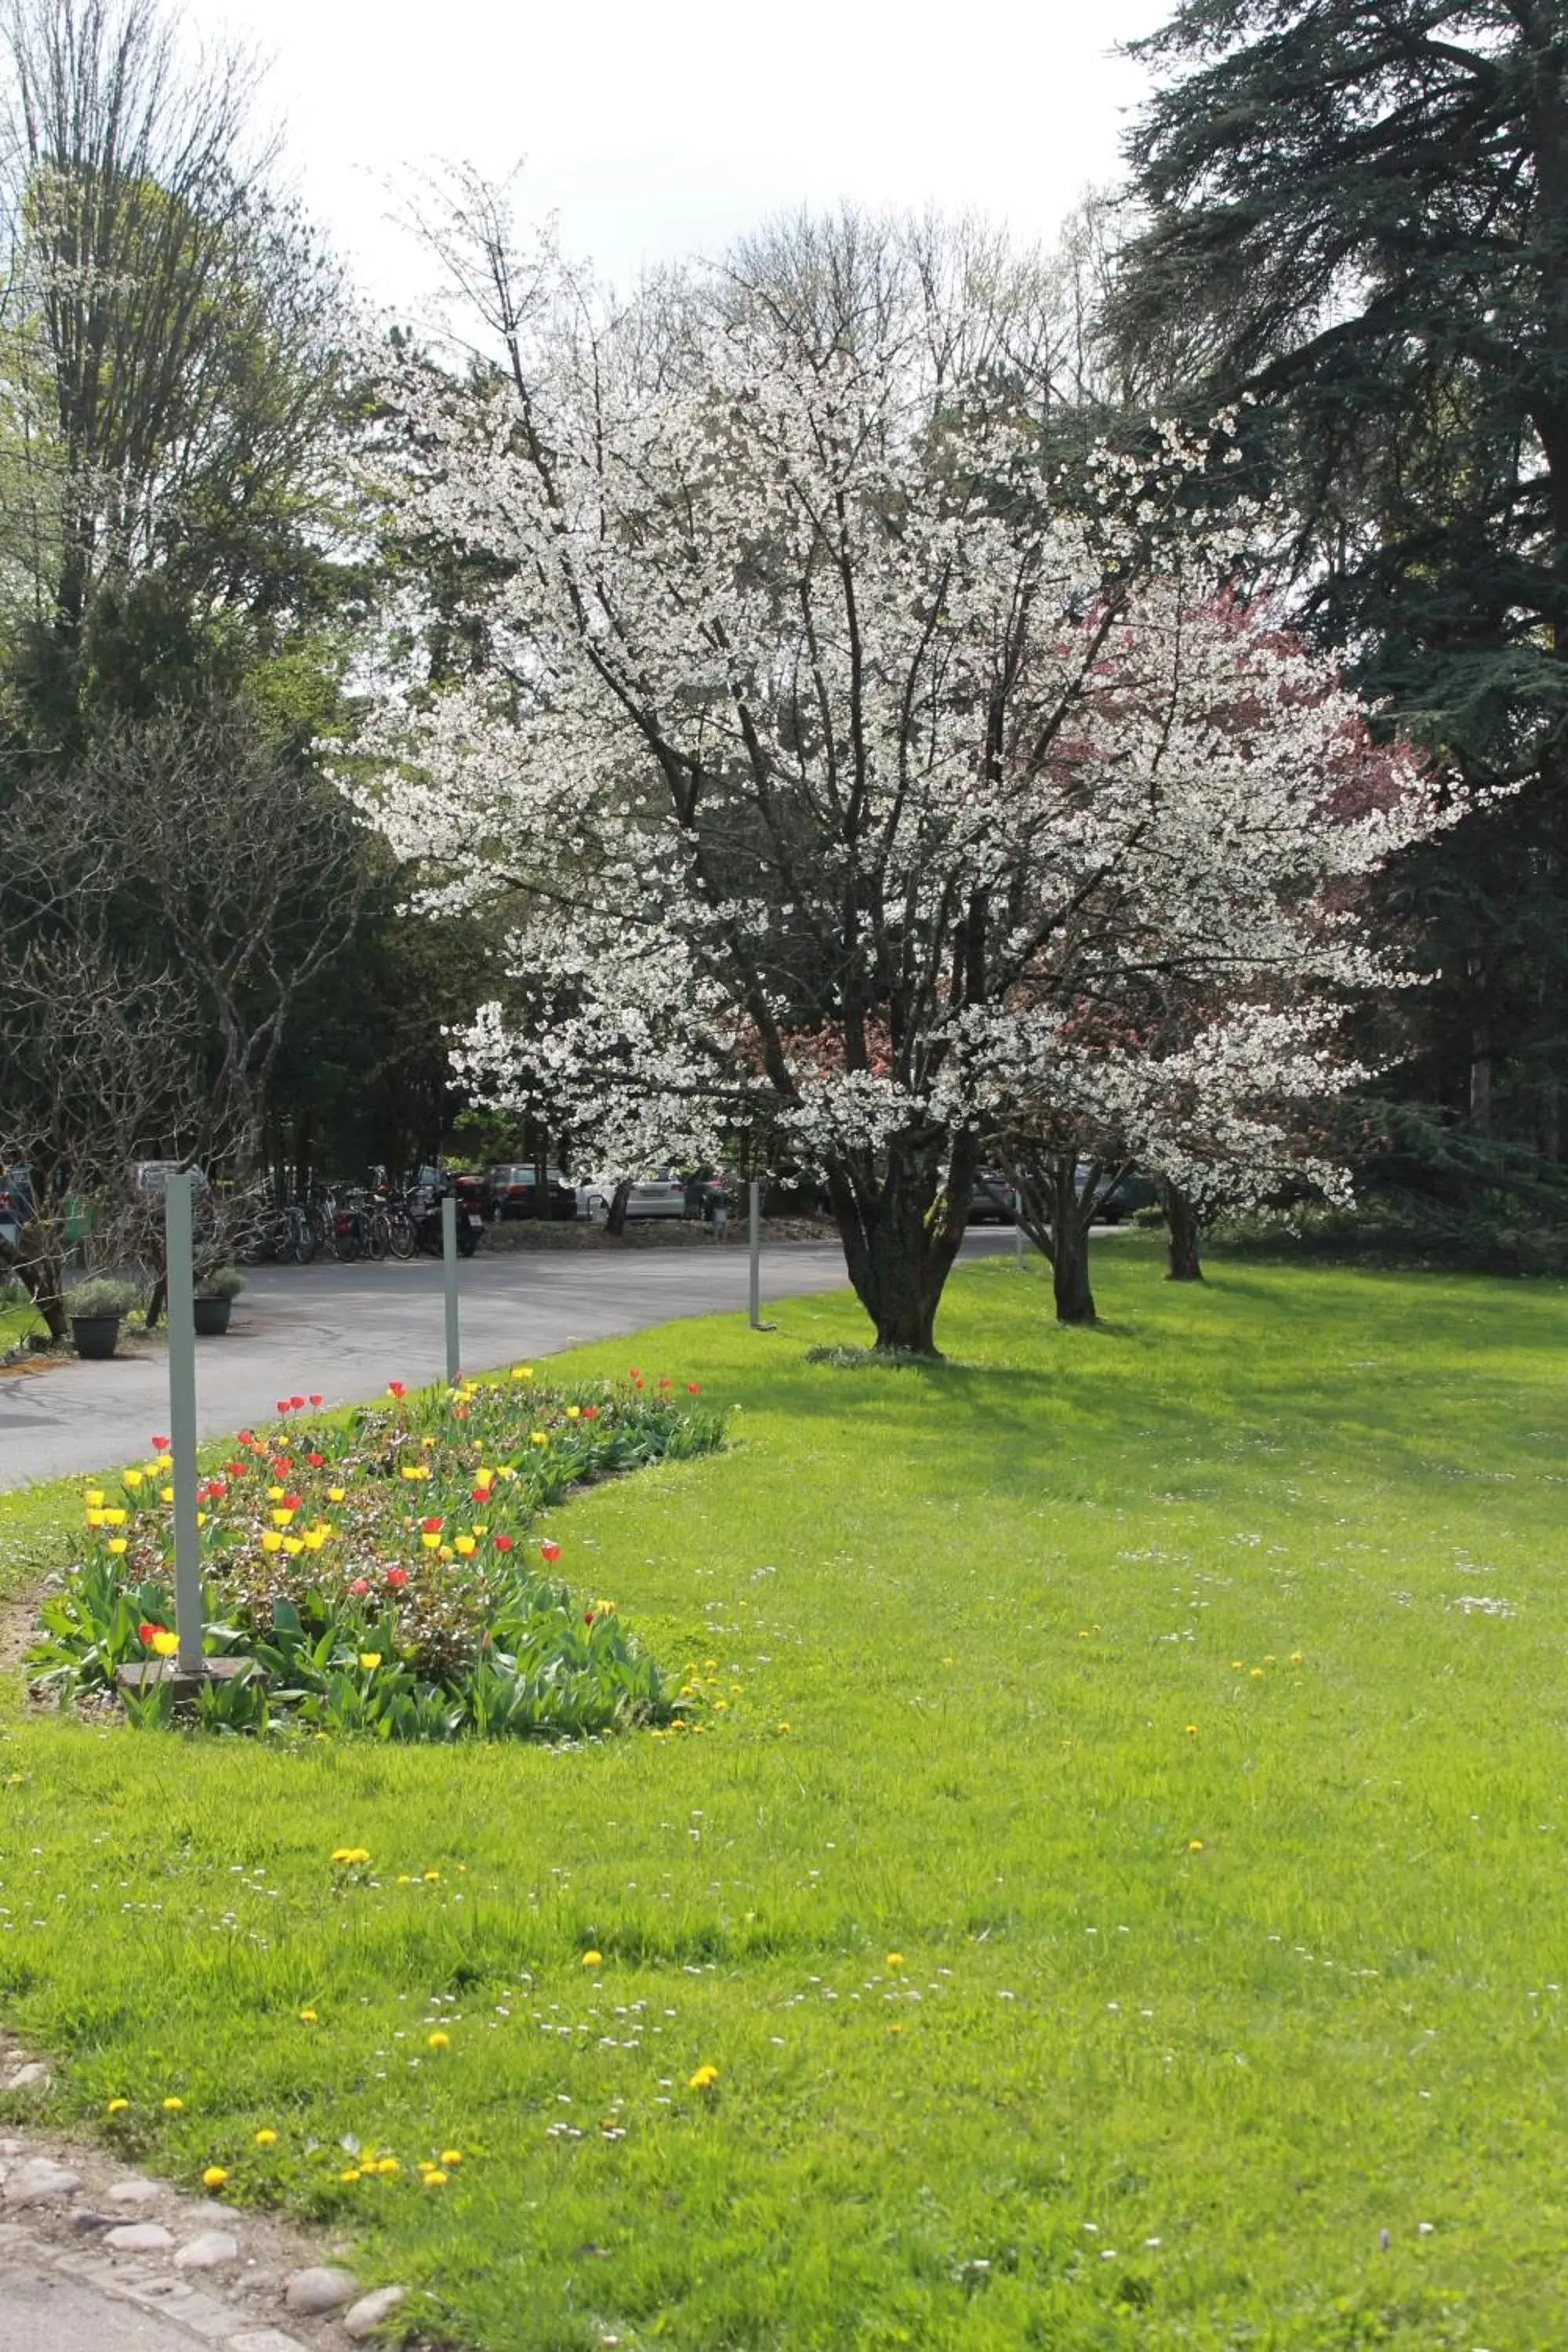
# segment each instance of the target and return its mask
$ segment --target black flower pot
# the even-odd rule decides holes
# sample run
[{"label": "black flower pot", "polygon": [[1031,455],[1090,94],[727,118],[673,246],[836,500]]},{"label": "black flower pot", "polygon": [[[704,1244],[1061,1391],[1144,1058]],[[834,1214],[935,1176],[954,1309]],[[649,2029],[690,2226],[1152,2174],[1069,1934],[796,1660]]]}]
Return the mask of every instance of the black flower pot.
[{"label": "black flower pot", "polygon": [[83,1359],[100,1360],[110,1359],[115,1355],[121,1323],[120,1316],[99,1317],[71,1317],[72,1338],[77,1354]]},{"label": "black flower pot", "polygon": [[223,1336],[228,1330],[233,1303],[229,1297],[197,1297],[194,1301],[195,1331],[197,1337]]}]

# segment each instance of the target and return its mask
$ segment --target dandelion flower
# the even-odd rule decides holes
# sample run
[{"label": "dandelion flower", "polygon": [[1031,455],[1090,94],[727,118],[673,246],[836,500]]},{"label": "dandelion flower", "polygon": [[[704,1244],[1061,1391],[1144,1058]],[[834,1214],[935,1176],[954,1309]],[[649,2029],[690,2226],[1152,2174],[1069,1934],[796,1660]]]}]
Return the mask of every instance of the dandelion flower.
[{"label": "dandelion flower", "polygon": [[337,2177],[342,2182],[354,2182],[359,2180],[362,2176],[359,2168],[349,2168],[340,2171]]},{"label": "dandelion flower", "polygon": [[438,2030],[431,2032],[427,2038],[427,2047],[433,2051],[443,2051],[450,2048],[450,2036],[443,2031]]},{"label": "dandelion flower", "polygon": [[698,2067],[689,2079],[688,2087],[700,2093],[709,2092],[718,2084],[720,2069],[710,2063],[703,2063]]},{"label": "dandelion flower", "polygon": [[582,1966],[590,1969],[599,1967],[602,1962],[602,1954],[597,1949],[590,1949],[582,1954]]},{"label": "dandelion flower", "polygon": [[184,2103],[180,2096],[170,2096],[163,2099],[162,2105],[163,2112],[174,2114],[183,2112]]},{"label": "dandelion flower", "polygon": [[1197,1736],[1198,1728],[1196,1723],[1189,1723],[1185,1727],[1187,1736]]},{"label": "dandelion flower", "polygon": [[397,2158],[388,2156],[378,2160],[374,2168],[379,2175],[390,2177],[398,2175],[403,2168]]},{"label": "dandelion flower", "polygon": [[425,2185],[432,2187],[438,2187],[446,2184],[448,2177],[445,2170],[438,2168],[428,2168],[422,2173]]},{"label": "dandelion flower", "polygon": [[1188,1852],[1194,1853],[1204,1852],[1204,1841],[1197,1839],[1193,1839],[1188,1842]]},{"label": "dandelion flower", "polygon": [[313,2008],[306,2008],[301,2010],[300,2013],[300,2021],[303,2022],[313,2023],[318,2021],[318,2014]]},{"label": "dandelion flower", "polygon": [[255,2132],[255,2143],[258,2147],[268,2147],[277,2144],[278,2135],[276,2130],[270,2127],[263,2127]]},{"label": "dandelion flower", "polygon": [[447,2148],[441,2152],[440,2162],[443,2167],[451,2168],[458,2166],[462,2162],[462,2152],[455,2148]]},{"label": "dandelion flower", "polygon": [[221,2166],[212,2165],[205,2168],[201,2176],[203,2187],[209,2189],[220,2189],[227,2182],[228,2175],[226,2169]]},{"label": "dandelion flower", "polygon": [[886,1954],[886,1965],[889,1970],[899,1970],[904,1966],[903,1954],[894,1951]]},{"label": "dandelion flower", "polygon": [[125,2112],[129,2108],[130,2103],[126,2097],[117,2097],[110,2100],[107,2104],[106,2112],[111,2116]]}]

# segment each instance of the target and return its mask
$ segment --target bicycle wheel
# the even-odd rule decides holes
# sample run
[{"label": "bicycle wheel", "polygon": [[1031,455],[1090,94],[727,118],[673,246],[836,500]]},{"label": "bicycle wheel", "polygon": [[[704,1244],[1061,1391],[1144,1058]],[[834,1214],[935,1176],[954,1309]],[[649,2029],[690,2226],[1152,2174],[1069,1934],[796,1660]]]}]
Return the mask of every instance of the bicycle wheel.
[{"label": "bicycle wheel", "polygon": [[369,1216],[367,1229],[367,1253],[373,1260],[380,1261],[387,1255],[391,1244],[390,1222],[386,1212],[378,1209]]},{"label": "bicycle wheel", "polygon": [[317,1236],[310,1221],[302,1212],[296,1208],[289,1212],[289,1227],[291,1252],[294,1262],[301,1265],[307,1265],[313,1259],[317,1250]]},{"label": "bicycle wheel", "polygon": [[397,1260],[405,1261],[414,1258],[417,1246],[417,1234],[413,1220],[405,1210],[396,1209],[387,1213],[391,1253]]}]

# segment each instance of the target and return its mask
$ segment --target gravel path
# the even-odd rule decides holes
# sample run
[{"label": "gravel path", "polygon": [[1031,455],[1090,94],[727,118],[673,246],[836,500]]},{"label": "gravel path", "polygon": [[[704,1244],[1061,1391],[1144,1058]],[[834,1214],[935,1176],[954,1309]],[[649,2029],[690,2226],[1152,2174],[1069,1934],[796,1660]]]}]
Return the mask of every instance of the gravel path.
[{"label": "gravel path", "polygon": [[[197,1343],[198,1422],[202,1435],[218,1435],[272,1416],[280,1397],[321,1392],[329,1406],[376,1395],[395,1377],[416,1385],[439,1377],[445,1370],[442,1268],[434,1259],[413,1262],[255,1268],[225,1338]],[[479,1255],[459,1265],[465,1370],[479,1370],[682,1317],[746,1309],[747,1260],[743,1248]],[[144,1454],[151,1433],[167,1427],[167,1379],[163,1351],[152,1347],[102,1364],[78,1362],[0,1374],[0,1488],[121,1465]],[[837,1244],[786,1244],[763,1248],[763,1300],[840,1288],[846,1274]],[[1012,1233],[976,1228],[966,1239],[966,1255],[1013,1249]]]}]

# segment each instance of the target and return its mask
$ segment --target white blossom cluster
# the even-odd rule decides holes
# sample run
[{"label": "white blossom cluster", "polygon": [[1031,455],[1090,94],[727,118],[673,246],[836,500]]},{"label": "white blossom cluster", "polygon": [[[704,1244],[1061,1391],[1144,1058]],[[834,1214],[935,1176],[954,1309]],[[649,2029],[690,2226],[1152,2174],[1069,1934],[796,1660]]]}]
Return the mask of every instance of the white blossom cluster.
[{"label": "white blossom cluster", "polygon": [[1439,821],[1432,793],[1402,754],[1378,748],[1331,667],[1227,589],[1237,547],[1205,522],[1194,488],[1226,442],[1159,425],[1135,455],[1099,452],[1079,485],[1047,464],[1050,391],[1018,318],[953,261],[944,273],[909,245],[846,289],[759,269],[656,289],[617,312],[538,279],[504,370],[458,378],[409,354],[384,356],[381,489],[408,533],[482,559],[483,666],[459,684],[423,692],[391,677],[354,760],[355,793],[439,908],[514,906],[508,961],[555,1009],[524,1036],[500,1003],[486,1006],[459,1049],[463,1072],[503,1102],[526,1094],[617,1162],[712,1154],[742,1132],[760,1159],[856,1167],[867,1183],[898,1148],[936,1153],[1034,1117],[1112,1128],[1202,1192],[1222,1161],[1256,1180],[1301,1155],[1272,1103],[1344,1084],[1336,1008],[1389,974],[1364,926],[1364,878]]}]

